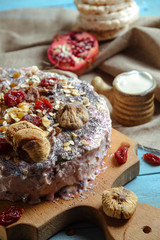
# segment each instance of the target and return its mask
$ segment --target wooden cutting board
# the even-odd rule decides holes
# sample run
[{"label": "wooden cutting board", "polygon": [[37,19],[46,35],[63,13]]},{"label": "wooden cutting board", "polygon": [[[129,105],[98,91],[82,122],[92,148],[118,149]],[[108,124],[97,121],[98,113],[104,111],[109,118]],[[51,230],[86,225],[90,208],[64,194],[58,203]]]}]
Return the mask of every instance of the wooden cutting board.
[{"label": "wooden cutting board", "polygon": [[[103,212],[101,200],[102,192],[106,189],[111,187],[120,186],[125,184],[137,176],[139,172],[139,160],[136,154],[137,144],[132,140],[124,135],[113,129],[112,130],[111,146],[105,158],[105,163],[106,169],[99,174],[94,183],[95,186],[83,194],[77,196],[73,199],[68,201],[63,200],[59,200],[55,202],[43,202],[40,204],[32,206],[24,203],[12,203],[8,201],[0,201],[0,211],[6,210],[9,206],[14,205],[24,208],[24,214],[18,222],[7,227],[0,226],[0,240],[46,240],[64,227],[74,222],[87,220],[100,226],[104,231],[107,240],[144,240],[142,239],[151,240],[156,240],[160,239],[160,232],[159,228],[160,218],[160,211],[158,208],[144,204],[138,204],[136,211],[130,220],[118,220],[107,217]],[[126,163],[122,165],[119,165],[114,158],[114,153],[118,148],[122,142],[126,142],[130,144],[130,147],[128,151],[128,159]]]}]

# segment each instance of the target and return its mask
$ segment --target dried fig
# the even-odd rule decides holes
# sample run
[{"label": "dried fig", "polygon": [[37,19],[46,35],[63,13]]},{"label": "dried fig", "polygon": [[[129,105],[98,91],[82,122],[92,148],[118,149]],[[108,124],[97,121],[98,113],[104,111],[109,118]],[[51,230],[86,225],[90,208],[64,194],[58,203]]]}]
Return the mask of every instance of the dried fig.
[{"label": "dried fig", "polygon": [[123,187],[118,187],[116,188],[112,188],[104,191],[102,195],[102,203],[103,209],[106,215],[114,218],[121,219],[128,219],[132,216],[135,211],[137,204],[137,199],[138,201],[136,194],[131,191],[126,189]]},{"label": "dried fig", "polygon": [[12,145],[14,150],[19,156],[23,157],[23,160],[28,161],[39,162],[43,161],[49,156],[50,150],[50,143],[47,139],[44,132],[40,128],[29,122],[25,121],[24,121],[19,122],[14,124],[11,124],[7,130],[5,135],[6,141]]},{"label": "dried fig", "polygon": [[43,132],[40,128],[29,122],[25,121],[21,121],[10,125],[7,130],[5,134],[5,137],[6,141],[12,145],[13,145],[13,137],[16,132],[22,129],[30,128],[34,129],[38,129],[39,131]]},{"label": "dried fig", "polygon": [[61,106],[58,111],[57,116],[57,120],[60,126],[61,127],[67,129],[74,130],[82,128],[85,123],[88,122],[89,118],[89,114],[85,106],[78,102],[76,103],[69,103]]},{"label": "dried fig", "polygon": [[18,153],[22,153],[23,150],[25,153],[26,159],[27,157],[27,153],[30,158],[31,158],[33,162],[40,162],[45,160],[48,156],[50,152],[50,144],[44,134],[38,130],[37,129],[33,129],[27,128],[29,129],[24,129],[20,130],[14,134],[13,139],[13,146],[14,150]]}]

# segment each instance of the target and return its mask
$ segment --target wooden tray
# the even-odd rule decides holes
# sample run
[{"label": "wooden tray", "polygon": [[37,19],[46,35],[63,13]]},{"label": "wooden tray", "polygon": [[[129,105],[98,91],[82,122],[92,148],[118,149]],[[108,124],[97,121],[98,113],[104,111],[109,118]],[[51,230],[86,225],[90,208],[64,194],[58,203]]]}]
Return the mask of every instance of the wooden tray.
[{"label": "wooden tray", "polygon": [[[92,190],[85,192],[85,194],[76,196],[74,199],[68,201],[62,200],[55,202],[43,202],[40,204],[31,206],[23,203],[12,203],[8,201],[0,201],[0,211],[3,211],[12,205],[18,206],[24,208],[24,214],[18,222],[7,227],[0,226],[0,240],[43,240],[47,239],[64,227],[74,222],[87,220],[100,226],[103,230],[107,240],[121,240],[119,239],[128,240],[130,239],[135,240],[141,240],[145,239],[152,240],[158,240],[160,235],[159,225],[160,221],[160,211],[158,208],[144,204],[139,204],[133,217],[129,220],[118,220],[107,217],[103,212],[101,201],[102,192],[106,189],[111,187],[120,186],[125,184],[137,176],[139,172],[139,160],[136,154],[137,144],[132,140],[124,135],[113,129],[112,130],[111,146],[104,161],[105,161],[106,170],[100,173],[96,179],[95,185]],[[118,148],[122,142],[127,142],[131,145],[128,151],[128,159],[126,163],[122,165],[117,164],[114,158],[114,153]]]}]

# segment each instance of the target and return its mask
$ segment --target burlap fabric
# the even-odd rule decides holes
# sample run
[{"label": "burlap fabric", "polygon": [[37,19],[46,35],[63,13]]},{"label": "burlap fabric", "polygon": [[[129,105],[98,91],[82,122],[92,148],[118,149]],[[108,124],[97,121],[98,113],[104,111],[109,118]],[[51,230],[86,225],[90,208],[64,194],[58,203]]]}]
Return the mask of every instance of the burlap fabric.
[{"label": "burlap fabric", "polygon": [[[131,127],[125,127],[119,124],[113,118],[113,127],[123,133],[130,137],[139,143],[147,146],[160,149],[160,17],[151,17],[147,18],[142,18],[137,21],[131,29],[127,31],[124,35],[120,36],[113,40],[101,43],[99,55],[88,73],[79,77],[90,82],[95,75],[101,75],[105,80],[107,82],[111,84],[115,76],[120,73],[131,70],[140,70],[150,72],[155,79],[157,83],[155,105],[155,113],[152,120],[148,123],[139,126]],[[46,52],[55,34],[63,34],[71,30],[76,20],[77,15],[77,11],[61,8],[46,8],[42,9],[29,9],[0,12],[0,67],[16,67],[14,68],[26,67],[36,65],[41,69],[46,69],[51,68]]]}]

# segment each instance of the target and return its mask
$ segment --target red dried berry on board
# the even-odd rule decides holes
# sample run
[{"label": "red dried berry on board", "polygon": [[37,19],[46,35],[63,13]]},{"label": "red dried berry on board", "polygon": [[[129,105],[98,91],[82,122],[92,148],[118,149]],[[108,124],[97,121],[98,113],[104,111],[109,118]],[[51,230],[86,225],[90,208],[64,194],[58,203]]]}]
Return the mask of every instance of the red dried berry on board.
[{"label": "red dried berry on board", "polygon": [[9,207],[6,211],[0,213],[0,225],[7,226],[18,221],[22,215],[23,213],[23,209],[15,206],[13,206]]},{"label": "red dried berry on board", "polygon": [[10,107],[15,106],[24,101],[25,99],[25,94],[22,90],[14,89],[10,89],[7,93],[6,92],[4,96],[5,104]]},{"label": "red dried berry on board", "polygon": [[5,138],[0,138],[0,155],[3,154],[5,154],[12,150],[12,146],[8,143],[6,142]]},{"label": "red dried berry on board", "polygon": [[125,146],[120,146],[116,152],[115,151],[115,155],[114,153],[116,160],[117,158],[118,163],[123,164],[127,161],[127,156],[128,148],[130,147],[123,145]]},{"label": "red dried berry on board", "polygon": [[74,31],[62,36],[58,35],[54,38],[53,42],[49,48],[47,52],[48,58],[53,65],[58,68],[63,70],[67,70],[75,73],[79,75],[85,72],[94,61],[98,53],[99,49],[98,41],[97,40],[94,36],[89,33],[81,31]]},{"label": "red dried berry on board", "polygon": [[24,116],[21,120],[22,121],[27,121],[37,126],[40,126],[42,122],[41,118],[38,116],[33,116],[28,114]]},{"label": "red dried berry on board", "polygon": [[43,98],[38,98],[35,102],[35,108],[38,109],[43,110],[41,111],[46,110],[47,113],[51,111],[52,111],[52,108],[53,110],[51,103],[47,100],[49,99]]},{"label": "red dried berry on board", "polygon": [[147,161],[149,163],[153,165],[160,165],[160,157],[159,157],[156,155],[151,153],[147,153],[143,155],[143,159]]},{"label": "red dried berry on board", "polygon": [[59,79],[55,77],[53,78],[45,78],[41,80],[40,85],[40,86],[44,87],[53,86],[59,82]]}]

